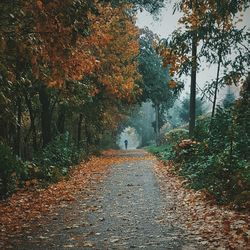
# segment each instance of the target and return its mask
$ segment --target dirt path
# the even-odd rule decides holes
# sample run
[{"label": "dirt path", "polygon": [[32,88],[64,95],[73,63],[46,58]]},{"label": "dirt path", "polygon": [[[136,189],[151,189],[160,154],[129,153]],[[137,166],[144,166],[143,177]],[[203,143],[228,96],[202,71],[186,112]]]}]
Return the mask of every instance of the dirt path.
[{"label": "dirt path", "polygon": [[[173,214],[166,216],[166,211],[171,209],[173,203],[171,194],[167,194],[162,195],[159,183],[154,171],[155,160],[147,155],[145,151],[137,151],[127,150],[120,153],[119,157],[132,158],[124,163],[114,164],[107,175],[101,183],[90,183],[89,188],[82,191],[75,202],[70,204],[65,203],[61,205],[56,214],[45,219],[46,223],[42,223],[37,226],[35,231],[31,231],[24,236],[17,238],[12,242],[15,249],[151,249],[203,249],[192,238],[190,235],[173,222],[179,218],[173,218]],[[112,155],[108,155],[104,157],[112,157]]]}]

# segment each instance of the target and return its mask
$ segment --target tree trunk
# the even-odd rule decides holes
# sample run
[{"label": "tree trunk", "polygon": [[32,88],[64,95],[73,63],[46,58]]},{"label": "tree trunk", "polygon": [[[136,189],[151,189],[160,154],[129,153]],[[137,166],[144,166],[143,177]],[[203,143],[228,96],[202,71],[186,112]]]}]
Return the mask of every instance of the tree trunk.
[{"label": "tree trunk", "polygon": [[78,148],[80,148],[81,137],[82,131],[82,125],[83,115],[81,112],[79,115],[78,126],[77,141]]},{"label": "tree trunk", "polygon": [[35,118],[33,117],[31,121],[32,136],[32,140],[33,150],[36,151],[37,151],[37,135],[35,123]]},{"label": "tree trunk", "polygon": [[65,109],[66,108],[61,107],[59,111],[57,122],[57,129],[60,134],[64,134],[65,130],[65,121],[66,117],[65,112],[66,114]]},{"label": "tree trunk", "polygon": [[89,151],[90,139],[91,141],[90,136],[90,134],[89,133],[87,123],[85,118],[85,125],[84,123],[85,127],[84,125],[85,129],[86,145],[86,154],[88,155],[90,152]]},{"label": "tree trunk", "polygon": [[155,124],[156,128],[155,126],[156,136],[156,145],[159,145],[159,136],[160,132],[159,125],[159,104],[156,104],[155,107],[155,119],[156,123]]},{"label": "tree trunk", "polygon": [[22,114],[21,103],[21,99],[19,96],[17,99],[17,123],[16,130],[15,147],[15,153],[19,156],[21,156],[21,122]]},{"label": "tree trunk", "polygon": [[5,118],[1,119],[0,120],[0,141],[5,141],[9,143],[10,145],[9,131],[8,126],[9,128],[9,125],[7,121],[6,120],[8,119],[3,119]]},{"label": "tree trunk", "polygon": [[141,139],[141,145],[142,147],[147,145],[147,131],[144,129],[145,130],[140,133]]},{"label": "tree trunk", "polygon": [[190,96],[190,100],[189,119],[189,137],[192,138],[194,134],[195,126],[196,100],[196,80],[197,62],[197,32],[195,31],[193,32],[192,45],[192,62],[191,77]]},{"label": "tree trunk", "polygon": [[32,135],[32,140],[33,150],[36,151],[37,151],[37,140],[36,135],[37,137],[35,122],[35,116],[34,111],[32,105],[31,99],[29,98],[27,93],[26,92],[24,93],[25,101],[29,111],[30,121],[30,128]]},{"label": "tree trunk", "polygon": [[221,63],[221,57],[219,54],[219,60],[217,69],[217,73],[215,85],[215,90],[213,103],[212,112],[212,118],[213,118],[215,114],[216,104],[217,99],[218,87],[219,78]]},{"label": "tree trunk", "polygon": [[14,149],[15,153],[19,156],[21,156],[21,123],[22,113],[22,109],[21,104],[22,106],[22,100],[20,94],[20,72],[22,68],[22,65],[21,65],[18,47],[16,44],[16,56],[15,67],[16,85],[17,89],[16,87],[17,95],[18,95],[16,100],[17,110],[17,118],[16,131],[15,144]]},{"label": "tree trunk", "polygon": [[39,90],[39,98],[41,105],[41,119],[42,133],[43,147],[44,147],[50,143],[52,139],[51,130],[51,121],[52,117],[50,107],[50,101],[49,96],[47,91],[47,87],[43,84],[42,84]]}]

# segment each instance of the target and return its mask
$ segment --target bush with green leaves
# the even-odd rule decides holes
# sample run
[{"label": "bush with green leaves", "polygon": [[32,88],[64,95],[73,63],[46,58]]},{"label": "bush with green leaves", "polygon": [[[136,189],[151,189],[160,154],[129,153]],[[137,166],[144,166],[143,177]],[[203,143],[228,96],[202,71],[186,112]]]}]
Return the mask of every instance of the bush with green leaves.
[{"label": "bush with green leaves", "polygon": [[206,189],[216,198],[218,202],[225,203],[232,202],[242,208],[250,206],[250,156],[249,152],[250,144],[250,108],[249,99],[238,100],[234,105],[223,107],[218,107],[215,117],[211,121],[210,117],[205,116],[198,118],[194,138],[188,139],[188,134],[187,130],[177,129],[170,131],[166,136],[166,144],[160,147],[151,147],[147,149],[163,161],[174,160],[176,169],[180,174],[189,180],[188,184],[191,188],[198,189]]},{"label": "bush with green leaves", "polygon": [[147,150],[151,153],[155,155],[159,158],[164,161],[166,161],[170,159],[172,154],[172,145],[170,144],[166,145],[156,146],[151,146],[147,147]]},{"label": "bush with green leaves", "polygon": [[53,142],[46,146],[36,159],[35,162],[36,165],[39,166],[40,170],[37,176],[38,178],[43,179],[50,181],[55,182],[63,178],[63,176],[66,176],[71,166],[76,164],[84,158],[86,157],[83,150],[78,149],[75,144],[70,141],[69,134],[65,133],[64,135],[61,135],[55,138]]},{"label": "bush with green leaves", "polygon": [[28,178],[28,170],[26,165],[12,153],[11,149],[6,145],[4,143],[0,142],[0,198],[2,198],[6,197],[15,191],[17,187],[22,185],[22,182]]},{"label": "bush with green leaves", "polygon": [[242,204],[246,204],[250,193],[250,157],[247,152],[250,147],[250,113],[248,110],[238,109],[242,106],[237,103],[235,105],[225,108],[218,107],[216,114],[210,124],[207,118],[201,119],[197,124],[195,137],[193,143],[184,143],[178,144],[175,148],[174,160],[180,168],[180,174],[186,177],[190,180],[190,187],[197,189],[206,189],[216,197],[219,202],[227,202],[241,200]]},{"label": "bush with green leaves", "polygon": [[235,156],[232,160],[228,150],[223,150],[219,153],[213,153],[213,150],[209,147],[207,143],[194,143],[186,147],[181,147],[178,145],[175,149],[175,155],[174,159],[179,169],[180,174],[189,179],[189,186],[195,189],[206,189],[216,197],[219,202],[226,202],[232,200],[240,193],[249,190],[248,177],[250,172],[246,161],[238,160]]},{"label": "bush with green leaves", "polygon": [[165,134],[165,137],[166,143],[170,144],[174,144],[179,142],[184,139],[187,139],[189,136],[188,130],[179,128],[175,129],[174,129]]},{"label": "bush with green leaves", "polygon": [[210,115],[204,115],[197,117],[195,129],[195,140],[202,141],[210,137],[210,133],[209,132],[211,119]]}]

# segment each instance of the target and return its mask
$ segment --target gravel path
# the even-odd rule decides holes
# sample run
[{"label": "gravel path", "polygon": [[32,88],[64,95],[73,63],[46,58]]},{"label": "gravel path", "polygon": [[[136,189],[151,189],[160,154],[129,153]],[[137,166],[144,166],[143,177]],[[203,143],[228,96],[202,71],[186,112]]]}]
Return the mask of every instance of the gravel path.
[{"label": "gravel path", "polygon": [[[155,163],[155,159],[145,158],[147,152],[127,150],[121,153],[120,157],[131,157],[131,161],[117,165],[113,165],[104,181],[98,184],[94,183],[78,197],[78,201],[73,204],[62,204],[56,215],[52,218],[47,218],[48,223],[41,223],[36,232],[31,232],[20,239],[16,240],[16,249],[106,249],[181,249],[185,250],[192,249],[201,249],[186,232],[176,225],[172,225],[173,218],[167,220],[166,211],[170,209],[172,202],[168,200],[166,195],[161,193],[158,181],[153,169]],[[141,157],[141,160],[134,161],[134,157]]]}]

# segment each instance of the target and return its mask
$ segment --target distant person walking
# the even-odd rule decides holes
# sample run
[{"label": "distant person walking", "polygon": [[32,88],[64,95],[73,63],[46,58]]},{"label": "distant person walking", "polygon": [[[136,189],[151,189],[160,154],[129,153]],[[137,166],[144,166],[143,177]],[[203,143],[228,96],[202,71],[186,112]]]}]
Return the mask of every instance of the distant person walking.
[{"label": "distant person walking", "polygon": [[127,138],[124,142],[125,146],[126,151],[128,146],[128,141]]}]

